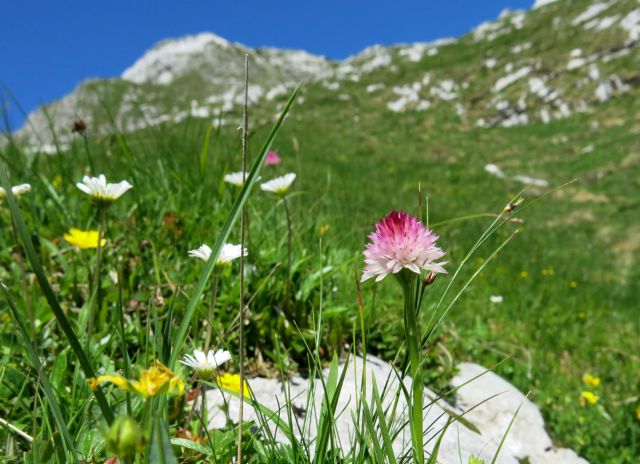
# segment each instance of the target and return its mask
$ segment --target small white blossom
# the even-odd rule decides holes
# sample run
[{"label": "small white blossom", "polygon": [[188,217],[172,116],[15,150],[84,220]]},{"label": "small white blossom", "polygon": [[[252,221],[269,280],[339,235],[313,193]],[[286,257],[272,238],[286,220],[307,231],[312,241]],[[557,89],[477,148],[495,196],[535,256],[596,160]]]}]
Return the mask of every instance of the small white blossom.
[{"label": "small white blossom", "polygon": [[[220,266],[228,263],[235,259],[239,258],[241,255],[247,256],[248,252],[246,247],[242,253],[242,245],[224,244],[216,261],[216,265]],[[198,249],[188,251],[189,256],[197,258],[207,262],[210,258],[212,250],[208,245],[204,244],[198,248]]]},{"label": "small white blossom", "polygon": [[499,304],[503,302],[504,300],[503,296],[501,295],[491,295],[490,298],[490,302],[495,304]]},{"label": "small white blossom", "polygon": [[131,188],[133,187],[128,181],[124,180],[118,183],[107,183],[105,176],[101,174],[97,177],[84,176],[82,182],[76,183],[77,187],[85,193],[89,195],[95,200],[103,202],[112,202],[116,200]]},{"label": "small white blossom", "polygon": [[[23,194],[28,192],[32,189],[31,188],[30,184],[27,183],[21,184],[12,187],[11,190],[13,195],[17,197],[18,197]],[[1,186],[0,189],[0,199],[6,197],[6,192]]]},{"label": "small white blossom", "polygon": [[231,355],[228,351],[222,350],[218,350],[216,351],[210,350],[206,353],[195,349],[193,355],[185,355],[183,359],[180,362],[198,371],[199,374],[204,375],[209,375],[217,368],[231,359]]},{"label": "small white blossom", "polygon": [[289,188],[296,178],[296,173],[288,173],[280,177],[275,178],[269,181],[264,183],[260,186],[262,190],[274,193],[281,196],[285,195],[288,191]]},{"label": "small white blossom", "polygon": [[228,183],[234,185],[238,187],[243,187],[245,181],[248,177],[249,173],[243,172],[235,172],[224,175],[223,180]]}]

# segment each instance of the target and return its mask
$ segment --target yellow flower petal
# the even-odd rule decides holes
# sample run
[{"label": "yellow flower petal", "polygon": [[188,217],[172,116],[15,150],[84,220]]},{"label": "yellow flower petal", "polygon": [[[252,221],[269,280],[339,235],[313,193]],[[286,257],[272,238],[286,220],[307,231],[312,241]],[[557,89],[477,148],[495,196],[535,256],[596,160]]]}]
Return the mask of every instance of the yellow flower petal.
[{"label": "yellow flower petal", "polygon": [[[221,376],[216,377],[216,382],[219,387],[227,389],[235,392],[240,394],[240,376],[236,374],[226,373]],[[243,395],[245,397],[250,397],[249,390],[249,386],[247,382],[244,382]]]},{"label": "yellow flower petal", "polygon": [[181,396],[184,392],[184,382],[180,378],[176,376],[165,366],[161,363],[156,361],[155,365],[148,369],[142,372],[139,381],[132,383],[134,389],[144,397],[148,397],[155,396],[159,393],[165,393],[171,395],[176,395]]},{"label": "yellow flower petal", "polygon": [[92,390],[96,390],[100,384],[107,382],[113,384],[117,387],[125,391],[131,391],[131,385],[129,381],[123,377],[119,375],[103,375],[96,378],[89,378],[88,381],[89,385]]},{"label": "yellow flower petal", "polygon": [[[84,249],[97,248],[99,232],[91,230],[87,231],[80,230],[75,228],[71,228],[68,233],[63,235],[65,240],[72,245],[80,249]],[[102,238],[99,246],[104,247],[106,243],[106,239]]]},{"label": "yellow flower petal", "polygon": [[594,405],[598,402],[599,398],[599,396],[589,391],[582,391],[582,392],[579,398],[579,402],[583,407],[585,404]]},{"label": "yellow flower petal", "polygon": [[137,393],[146,398],[155,396],[162,393],[165,394],[183,396],[185,386],[182,379],[175,375],[165,366],[161,363],[156,361],[154,365],[141,373],[139,380],[130,381],[119,375],[105,375],[88,379],[89,386],[94,390],[102,383],[108,382],[125,391]]},{"label": "yellow flower petal", "polygon": [[585,374],[582,378],[583,383],[588,386],[594,388],[599,386],[601,381],[599,377],[595,376],[592,376],[588,374]]}]

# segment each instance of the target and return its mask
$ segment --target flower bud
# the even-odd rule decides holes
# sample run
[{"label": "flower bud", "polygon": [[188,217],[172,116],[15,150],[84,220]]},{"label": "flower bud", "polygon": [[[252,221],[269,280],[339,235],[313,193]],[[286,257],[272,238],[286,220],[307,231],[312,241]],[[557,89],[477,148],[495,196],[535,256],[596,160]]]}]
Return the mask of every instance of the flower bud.
[{"label": "flower bud", "polygon": [[121,457],[128,456],[140,452],[144,449],[144,439],[142,430],[134,419],[129,416],[120,416],[114,421],[109,430],[106,438],[106,442],[108,450]]}]

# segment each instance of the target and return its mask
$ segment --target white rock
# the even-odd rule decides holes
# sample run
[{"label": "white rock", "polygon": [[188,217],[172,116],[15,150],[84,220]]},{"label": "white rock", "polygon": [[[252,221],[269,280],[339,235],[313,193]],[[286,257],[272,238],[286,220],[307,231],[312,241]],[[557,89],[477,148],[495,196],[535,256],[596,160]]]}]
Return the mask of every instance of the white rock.
[{"label": "white rock", "polygon": [[536,0],[532,7],[532,9],[537,9],[547,5],[553,3],[557,2],[559,0]]},{"label": "white rock", "polygon": [[504,178],[506,176],[505,175],[501,168],[500,168],[496,165],[492,163],[484,165],[484,170],[488,173],[496,177],[500,178]]},{"label": "white rock", "polygon": [[[467,462],[471,454],[490,462],[493,457],[511,419],[524,397],[509,383],[478,365],[462,363],[458,374],[451,383],[457,388],[457,402],[462,408],[450,405],[439,399],[429,389],[425,389],[425,450],[430,453],[449,416],[448,411],[465,417],[479,429],[480,435],[458,422],[449,427],[443,437],[437,462],[444,464],[459,464],[460,460]],[[283,384],[277,379],[251,378],[248,382],[258,402],[263,406],[277,413],[285,423],[289,424],[285,408],[286,398],[284,393],[286,389],[296,412],[293,425],[294,434],[298,439],[303,436],[313,454],[319,414],[324,396],[321,380],[305,379],[295,375]],[[569,449],[554,450],[547,434],[538,408],[527,400],[521,410],[497,460],[498,464],[517,464],[519,459],[529,458],[529,463],[586,464]],[[354,418],[357,414],[356,392],[361,391],[363,359],[358,357],[349,363],[338,401],[335,424],[337,445],[344,453],[350,450],[354,435]],[[390,364],[368,355],[366,366],[366,396],[370,398],[374,377],[385,407],[391,404],[399,384],[398,377]],[[220,428],[226,426],[225,403],[232,421],[237,422],[239,405],[239,400],[216,389],[207,391],[209,427]],[[406,419],[407,405],[404,396],[400,394],[396,410],[395,420],[391,421],[392,429],[398,431],[392,445],[394,453],[398,457],[410,448],[411,439],[408,425],[402,425]],[[278,441],[287,443],[287,436],[271,421],[267,423]],[[258,417],[253,407],[245,402],[244,419],[257,422]],[[307,390],[314,387],[314,397],[307,402]],[[404,378],[405,387],[410,390],[411,378]],[[341,374],[345,364],[341,364],[339,370]],[[469,384],[461,386],[476,376]],[[502,394],[485,402],[498,393]],[[325,379],[329,373],[324,370]]]},{"label": "white rock", "polygon": [[544,422],[539,408],[508,382],[492,372],[488,372],[484,367],[470,363],[463,363],[458,366],[459,372],[452,380],[452,387],[461,387],[456,393],[458,406],[466,410],[494,396],[499,395],[467,413],[465,417],[480,429],[483,437],[488,438],[493,443],[500,442],[509,423],[512,419],[516,410],[522,405],[504,444],[505,455],[500,457],[512,456],[520,460],[527,458],[530,464],[563,463],[588,464],[585,460],[577,456],[573,451],[565,449],[559,450],[554,449],[550,438],[544,429]]},{"label": "white rock", "polygon": [[376,92],[374,91],[380,90],[385,87],[385,84],[383,83],[377,83],[375,84],[371,84],[367,85],[366,90],[369,93]]},{"label": "white rock", "polygon": [[496,81],[493,87],[493,92],[499,92],[512,84],[518,80],[528,75],[532,70],[531,66],[526,66],[521,68],[513,73],[508,75],[501,78]]},{"label": "white rock", "polygon": [[603,30],[607,29],[614,25],[620,19],[620,15],[615,15],[602,18],[597,18],[585,23],[584,28],[588,30],[590,29]]},{"label": "white rock", "polygon": [[197,53],[202,53],[207,46],[214,45],[224,48],[229,47],[229,42],[222,38],[210,33],[202,33],[200,34],[167,41],[161,43],[146,53],[131,66],[123,72],[122,78],[133,82],[140,83],[148,81],[166,85],[172,81],[175,73],[180,73],[190,65],[190,58]]},{"label": "white rock", "polygon": [[622,28],[628,32],[629,36],[628,41],[635,41],[640,39],[640,9],[636,9],[631,11],[621,20],[620,25]]},{"label": "white rock", "polygon": [[612,1],[608,2],[600,2],[591,4],[586,10],[571,21],[572,26],[576,26],[580,24],[593,18],[610,7],[613,2]]},{"label": "white rock", "polygon": [[529,185],[541,187],[547,187],[549,184],[547,180],[538,178],[534,178],[529,176],[523,175],[517,175],[513,177],[514,180],[524,184]]}]

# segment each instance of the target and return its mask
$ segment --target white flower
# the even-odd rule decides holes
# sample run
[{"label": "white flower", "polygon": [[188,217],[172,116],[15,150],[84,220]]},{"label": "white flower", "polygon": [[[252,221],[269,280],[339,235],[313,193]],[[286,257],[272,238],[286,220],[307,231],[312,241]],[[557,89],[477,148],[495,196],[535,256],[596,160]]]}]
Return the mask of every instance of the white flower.
[{"label": "white flower", "polygon": [[107,183],[105,176],[101,174],[97,177],[84,176],[81,182],[76,184],[79,189],[91,196],[95,200],[103,202],[112,202],[116,200],[133,186],[125,180],[115,184],[111,183]]},{"label": "white flower", "polygon": [[193,355],[185,355],[183,359],[180,362],[198,371],[200,374],[209,375],[217,368],[231,359],[231,355],[228,351],[222,350],[217,350],[215,353],[212,349],[206,353],[195,349]]},{"label": "white flower", "polygon": [[502,303],[504,300],[503,296],[501,295],[491,295],[490,298],[490,302],[496,304]]},{"label": "white flower", "polygon": [[[216,261],[216,265],[220,266],[228,263],[235,259],[239,258],[241,255],[247,256],[248,252],[245,247],[243,254],[241,245],[224,244]],[[207,262],[210,258],[212,250],[208,245],[204,244],[198,248],[198,249],[188,251],[189,256],[197,258]]]},{"label": "white flower", "polygon": [[[18,197],[23,194],[28,192],[32,189],[31,188],[30,184],[26,183],[18,185],[12,187],[11,189],[12,193],[14,196]],[[1,186],[0,189],[0,199],[6,197],[6,192]]]},{"label": "white flower", "polygon": [[286,194],[290,186],[294,181],[296,177],[296,173],[287,173],[287,174],[264,183],[260,186],[263,191],[269,191],[282,196]]},{"label": "white flower", "polygon": [[238,187],[242,187],[244,185],[244,181],[248,178],[249,173],[241,172],[234,172],[225,175],[223,179],[225,182],[229,183]]}]

